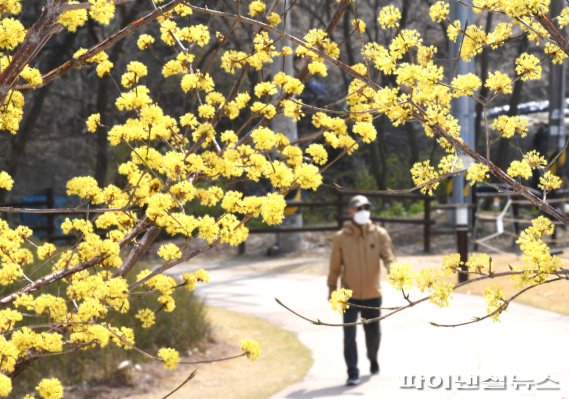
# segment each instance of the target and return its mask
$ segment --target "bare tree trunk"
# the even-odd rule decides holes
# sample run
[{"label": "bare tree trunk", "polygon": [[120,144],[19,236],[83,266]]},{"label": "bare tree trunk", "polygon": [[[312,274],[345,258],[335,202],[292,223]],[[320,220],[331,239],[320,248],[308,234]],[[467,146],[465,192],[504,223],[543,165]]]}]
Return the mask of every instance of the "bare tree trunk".
[{"label": "bare tree trunk", "polygon": [[[41,88],[34,97],[33,103],[29,112],[27,112],[22,124],[19,132],[11,141],[11,149],[7,164],[7,172],[15,179],[30,136],[38,121],[42,111],[44,102],[50,90],[50,85],[46,85]],[[46,64],[48,69],[52,69],[61,63],[65,54],[70,47],[74,39],[74,35],[68,34],[63,42],[51,55]]]},{"label": "bare tree trunk", "polygon": [[[523,86],[523,81],[519,79],[514,82],[513,92],[510,99],[508,115],[511,116],[517,115],[518,111],[518,107],[521,101]],[[509,148],[510,140],[501,138],[498,145],[498,149],[496,163],[500,168],[504,169],[508,166],[507,163],[509,159]],[[518,56],[524,52],[528,45],[527,37],[524,37],[518,47]]]},{"label": "bare tree trunk", "polygon": [[[387,189],[386,177],[387,164],[385,154],[385,139],[379,137],[370,144],[370,151],[368,154],[368,160],[371,168],[371,172],[376,182],[378,189],[383,190]],[[378,126],[375,126],[379,132],[384,132],[385,124],[385,119],[383,116],[379,118]]]},{"label": "bare tree trunk", "polygon": [[[97,133],[96,142],[96,153],[95,178],[101,188],[107,184],[108,158],[108,143],[107,134],[103,129],[99,129]],[[109,121],[111,117],[109,114],[107,104],[109,100],[109,93],[112,87],[112,80],[107,77],[99,80],[97,99],[97,111],[101,116],[101,123],[107,126],[111,125]],[[121,53],[124,42],[122,41],[114,46],[110,53],[110,61],[116,64]],[[136,16],[137,8],[133,6],[126,13],[126,9],[121,9],[121,26],[124,21],[130,21]],[[95,32],[93,24],[91,24],[90,29],[94,37],[99,41]]]},{"label": "bare tree trunk", "polygon": [[[488,65],[489,61],[488,56],[488,51],[487,47],[484,47],[480,59],[481,67],[480,74],[480,78],[483,83],[479,94],[482,99],[486,98],[490,90],[484,85],[488,75]],[[481,139],[482,129],[483,106],[481,102],[477,102],[476,105],[475,128],[475,145],[478,150],[479,147],[479,143]],[[485,30],[486,34],[489,33],[492,25],[493,13],[489,12],[487,16]]]},{"label": "bare tree trunk", "polygon": [[[355,59],[352,45],[352,41],[348,39],[351,29],[350,13],[348,8],[345,13],[343,17],[343,30],[344,42],[346,49],[347,62],[350,66],[355,64]],[[342,76],[344,83],[344,87],[348,88],[350,80],[346,72],[342,70]]]},{"label": "bare tree trunk", "polygon": [[415,129],[411,123],[407,123],[404,127],[408,142],[409,150],[410,151],[409,156],[410,156],[409,161],[409,166],[412,167],[415,163],[419,161],[419,151],[417,143],[417,139]]}]

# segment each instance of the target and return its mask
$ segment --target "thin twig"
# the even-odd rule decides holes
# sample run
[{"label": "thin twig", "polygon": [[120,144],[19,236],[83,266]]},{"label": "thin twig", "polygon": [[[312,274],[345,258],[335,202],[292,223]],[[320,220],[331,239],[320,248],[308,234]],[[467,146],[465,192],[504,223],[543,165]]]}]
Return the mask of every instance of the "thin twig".
[{"label": "thin twig", "polygon": [[192,379],[194,378],[197,373],[197,369],[196,369],[191,372],[191,373],[181,384],[169,393],[162,398],[163,399],[165,399],[171,396],[172,395],[180,389],[187,383]]}]

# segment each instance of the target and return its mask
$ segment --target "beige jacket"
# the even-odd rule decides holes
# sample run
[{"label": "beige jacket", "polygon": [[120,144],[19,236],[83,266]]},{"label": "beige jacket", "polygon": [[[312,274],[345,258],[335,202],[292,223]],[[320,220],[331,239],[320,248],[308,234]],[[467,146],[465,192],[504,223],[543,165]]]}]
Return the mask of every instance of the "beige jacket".
[{"label": "beige jacket", "polygon": [[338,279],[341,275],[341,288],[352,289],[352,299],[368,299],[381,296],[379,279],[380,273],[380,258],[388,270],[395,257],[391,239],[386,230],[376,224],[370,223],[361,230],[350,222],[346,222],[342,230],[334,235],[327,284],[331,291],[337,289]]}]

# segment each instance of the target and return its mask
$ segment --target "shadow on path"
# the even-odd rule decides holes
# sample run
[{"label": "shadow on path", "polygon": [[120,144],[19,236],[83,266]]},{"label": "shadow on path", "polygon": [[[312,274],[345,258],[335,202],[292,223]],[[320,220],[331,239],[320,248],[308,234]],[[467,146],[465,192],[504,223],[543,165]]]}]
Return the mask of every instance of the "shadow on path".
[{"label": "shadow on path", "polygon": [[[363,392],[352,392],[358,386],[352,386],[341,385],[337,386],[326,387],[312,390],[303,389],[293,392],[289,393],[286,398],[302,399],[307,398],[314,398],[324,397],[343,396],[341,397],[350,396],[363,396],[366,394]],[[370,379],[370,376],[362,376],[361,379],[361,384],[367,383]]]}]

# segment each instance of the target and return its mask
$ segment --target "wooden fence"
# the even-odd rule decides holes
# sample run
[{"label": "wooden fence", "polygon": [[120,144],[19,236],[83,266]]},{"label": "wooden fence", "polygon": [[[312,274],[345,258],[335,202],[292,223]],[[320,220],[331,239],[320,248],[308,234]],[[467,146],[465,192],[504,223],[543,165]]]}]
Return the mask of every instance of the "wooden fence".
[{"label": "wooden fence", "polygon": [[[304,232],[335,231],[341,229],[345,221],[350,219],[346,212],[349,198],[356,195],[364,195],[371,198],[375,198],[401,200],[405,199],[419,201],[423,201],[423,218],[395,217],[372,217],[372,220],[381,224],[390,223],[411,224],[422,225],[423,229],[423,248],[424,252],[429,252],[431,248],[431,244],[432,226],[434,222],[431,217],[431,197],[410,193],[380,193],[352,190],[335,190],[335,200],[327,201],[299,201],[291,200],[287,201],[287,206],[291,207],[306,208],[310,209],[315,208],[331,208],[335,209],[335,225],[315,226],[306,226],[295,228],[276,227],[270,228],[254,228],[249,231],[252,233],[297,233]],[[240,254],[245,251],[244,243],[240,249]]]},{"label": "wooden fence", "polygon": [[[269,233],[295,233],[304,232],[335,231],[340,229],[345,221],[350,219],[346,213],[348,202],[350,197],[361,194],[371,198],[423,201],[423,216],[419,218],[393,217],[372,217],[373,220],[381,224],[390,223],[423,225],[423,251],[430,252],[431,245],[432,226],[434,222],[431,218],[431,199],[427,196],[409,193],[377,193],[352,190],[334,190],[335,199],[330,201],[309,201],[287,200],[287,206],[297,208],[331,208],[335,210],[334,224],[322,226],[305,226],[297,228],[272,227],[264,228],[252,228],[249,232],[258,234]],[[19,214],[41,214],[44,222],[39,225],[28,226],[36,232],[45,232],[45,239],[50,242],[57,240],[64,240],[73,237],[57,234],[56,223],[56,218],[61,215],[68,214],[86,214],[94,210],[76,209],[78,210],[68,209],[61,211],[55,208],[55,197],[52,189],[46,189],[45,194],[45,200],[39,201],[26,201],[9,203],[3,206],[4,212],[9,213],[10,208],[19,208]],[[245,250],[242,245],[240,252]]]}]

